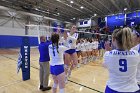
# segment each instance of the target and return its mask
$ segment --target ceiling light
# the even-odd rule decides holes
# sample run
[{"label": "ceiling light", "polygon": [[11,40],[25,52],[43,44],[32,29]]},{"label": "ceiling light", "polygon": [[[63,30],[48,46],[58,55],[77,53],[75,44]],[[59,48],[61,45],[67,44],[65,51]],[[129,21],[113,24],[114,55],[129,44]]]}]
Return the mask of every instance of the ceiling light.
[{"label": "ceiling light", "polygon": [[52,14],[55,16],[60,16],[57,14]]},{"label": "ceiling light", "polygon": [[57,0],[55,1],[59,1],[61,0]]},{"label": "ceiling light", "polygon": [[73,18],[74,21],[76,18]]},{"label": "ceiling light", "polygon": [[35,10],[40,10],[37,8],[35,8]]},{"label": "ceiling light", "polygon": [[83,9],[85,7],[82,6],[79,8]]},{"label": "ceiling light", "polygon": [[126,9],[128,8],[124,8],[124,11],[128,10]]},{"label": "ceiling light", "polygon": [[72,1],[70,1],[70,3],[75,3]]},{"label": "ceiling light", "polygon": [[60,13],[56,13],[59,15],[60,15]]},{"label": "ceiling light", "polygon": [[94,14],[94,16],[97,16],[97,14]]}]

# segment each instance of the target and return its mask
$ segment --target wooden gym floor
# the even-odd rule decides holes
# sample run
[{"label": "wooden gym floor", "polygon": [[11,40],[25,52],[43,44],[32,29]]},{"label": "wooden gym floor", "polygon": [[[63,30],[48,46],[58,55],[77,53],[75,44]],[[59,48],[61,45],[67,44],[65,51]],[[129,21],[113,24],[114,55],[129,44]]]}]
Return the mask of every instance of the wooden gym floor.
[{"label": "wooden gym floor", "polygon": [[[39,54],[37,48],[32,48],[31,50],[31,54],[30,58],[31,62],[31,79],[26,81],[22,81],[22,75],[21,70],[19,74],[16,73],[17,63],[19,49],[0,49],[0,93],[52,93],[52,91],[49,91],[43,92],[38,89],[39,81],[39,66],[38,62]],[[81,67],[76,69],[73,71],[68,83],[67,85],[66,83],[66,93],[103,93],[105,88],[106,82],[108,78],[108,74],[107,70],[100,65],[95,65],[95,63],[93,62],[85,65],[81,65]],[[51,87],[53,83],[51,75],[50,74],[50,79],[49,84]],[[97,62],[102,62],[102,60],[98,60]]]}]

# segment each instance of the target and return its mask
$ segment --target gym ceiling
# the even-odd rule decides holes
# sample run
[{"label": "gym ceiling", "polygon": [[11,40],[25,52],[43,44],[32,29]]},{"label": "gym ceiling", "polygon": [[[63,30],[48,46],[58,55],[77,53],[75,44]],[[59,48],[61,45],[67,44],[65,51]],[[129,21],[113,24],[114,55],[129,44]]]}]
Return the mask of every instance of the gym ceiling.
[{"label": "gym ceiling", "polygon": [[18,11],[22,11],[37,14],[43,16],[49,17],[57,19],[64,21],[73,22],[77,20],[78,19],[88,18],[95,17],[101,17],[113,14],[128,12],[137,11],[140,9],[140,0],[0,0],[0,5],[3,6],[13,9],[17,10]]}]

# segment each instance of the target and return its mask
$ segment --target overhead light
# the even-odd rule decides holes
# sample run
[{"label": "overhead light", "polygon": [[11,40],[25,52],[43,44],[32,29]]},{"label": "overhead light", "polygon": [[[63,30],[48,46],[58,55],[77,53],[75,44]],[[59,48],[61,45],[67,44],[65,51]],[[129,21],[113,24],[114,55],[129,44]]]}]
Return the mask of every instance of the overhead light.
[{"label": "overhead light", "polygon": [[59,1],[61,0],[57,0],[55,1]]},{"label": "overhead light", "polygon": [[37,8],[35,8],[35,10],[40,10]]},{"label": "overhead light", "polygon": [[70,3],[75,3],[72,1],[70,1]]},{"label": "overhead light", "polygon": [[60,16],[57,14],[52,14],[55,16]]},{"label": "overhead light", "polygon": [[59,15],[60,15],[60,13],[56,13]]},{"label": "overhead light", "polygon": [[97,16],[96,12],[94,15],[95,16]]},{"label": "overhead light", "polygon": [[82,6],[79,8],[83,9],[85,7]]},{"label": "overhead light", "polygon": [[75,20],[77,18],[71,18],[73,19],[69,19],[71,20]]},{"label": "overhead light", "polygon": [[128,8],[124,8],[124,11],[128,10],[126,9]]}]

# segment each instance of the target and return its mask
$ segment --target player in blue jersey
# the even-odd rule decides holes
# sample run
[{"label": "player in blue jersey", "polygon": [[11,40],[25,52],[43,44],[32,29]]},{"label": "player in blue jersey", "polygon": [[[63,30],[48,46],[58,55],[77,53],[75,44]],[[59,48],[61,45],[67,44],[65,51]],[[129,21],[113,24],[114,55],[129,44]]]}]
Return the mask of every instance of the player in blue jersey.
[{"label": "player in blue jersey", "polygon": [[49,67],[50,65],[49,64],[50,58],[49,54],[48,47],[50,43],[46,42],[46,37],[45,36],[41,36],[40,39],[41,43],[40,43],[38,48],[39,50],[40,55],[39,62],[40,67],[39,72],[39,74],[40,78],[39,76],[40,80],[40,88],[38,89],[41,89],[43,91],[49,90],[52,88],[48,86],[49,78],[50,71]]},{"label": "player in blue jersey", "polygon": [[109,79],[106,86],[105,93],[140,93],[139,87],[138,87],[136,79],[137,68],[139,63],[140,63],[139,60],[140,60],[139,53],[135,50],[130,50],[133,45],[132,34],[131,29],[129,28],[123,28],[121,29],[115,30],[112,35],[112,42],[116,49],[109,51],[105,52],[104,57],[104,61],[103,66],[107,68],[109,72]]},{"label": "player in blue jersey", "polygon": [[[140,55],[140,25],[138,25],[138,27],[137,25],[133,31],[133,33],[134,39],[133,37],[134,42],[134,46],[135,47],[131,48],[139,52]],[[136,76],[139,87],[140,87],[140,63],[137,70],[137,76]]]}]

